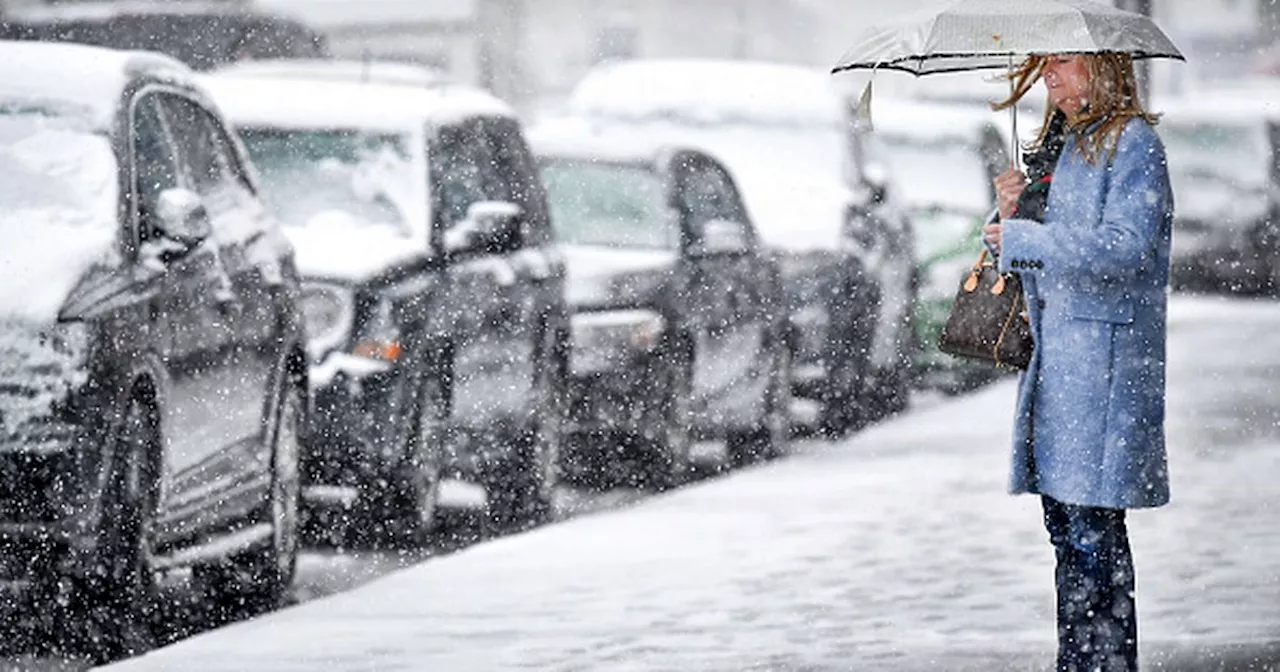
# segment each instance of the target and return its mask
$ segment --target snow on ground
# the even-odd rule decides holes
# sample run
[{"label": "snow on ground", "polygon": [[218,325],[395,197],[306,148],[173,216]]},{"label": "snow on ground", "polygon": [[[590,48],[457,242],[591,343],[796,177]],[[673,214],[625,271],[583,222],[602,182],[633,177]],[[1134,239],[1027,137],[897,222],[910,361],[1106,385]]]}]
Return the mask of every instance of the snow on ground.
[{"label": "snow on ground", "polygon": [[[800,443],[792,457],[645,501],[631,508],[589,516],[476,547],[399,572],[352,591],[200,636],[110,669],[129,670],[783,670],[1046,669],[1053,646],[1052,558],[1035,498],[1004,495],[1014,386],[1007,380],[965,398],[935,402],[836,444]],[[1169,430],[1174,501],[1168,508],[1131,514],[1143,650],[1153,669],[1204,669],[1172,664],[1171,652],[1201,655],[1255,646],[1280,660],[1280,536],[1275,502],[1280,501],[1280,415],[1273,402],[1280,356],[1270,337],[1280,325],[1280,303],[1176,298],[1172,308]]]}]

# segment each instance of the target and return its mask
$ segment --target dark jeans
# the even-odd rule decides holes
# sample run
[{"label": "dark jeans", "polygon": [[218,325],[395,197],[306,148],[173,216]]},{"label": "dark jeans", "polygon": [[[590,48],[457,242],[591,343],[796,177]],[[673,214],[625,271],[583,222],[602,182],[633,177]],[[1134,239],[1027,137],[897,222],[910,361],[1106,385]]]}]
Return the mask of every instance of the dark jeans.
[{"label": "dark jeans", "polygon": [[1057,672],[1105,672],[1137,670],[1137,625],[1135,605],[1133,564],[1127,533],[1124,510],[1071,505],[1042,496],[1045,524],[1056,553],[1058,651]]}]

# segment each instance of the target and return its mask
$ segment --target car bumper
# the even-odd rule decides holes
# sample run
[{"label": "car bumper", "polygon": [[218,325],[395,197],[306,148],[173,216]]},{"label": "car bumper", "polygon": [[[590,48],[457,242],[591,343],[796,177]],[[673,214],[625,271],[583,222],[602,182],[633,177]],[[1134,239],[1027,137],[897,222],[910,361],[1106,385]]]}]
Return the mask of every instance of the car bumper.
[{"label": "car bumper", "polygon": [[667,380],[661,373],[662,362],[655,354],[636,358],[622,366],[585,373],[575,373],[568,381],[569,403],[569,432],[576,434],[624,434],[638,436],[662,427],[664,421],[664,404],[667,392]]},{"label": "car bumper", "polygon": [[55,447],[46,442],[39,451],[0,449],[0,481],[5,485],[0,491],[0,585],[21,584],[55,576],[85,576],[95,569],[95,553],[98,536],[102,477],[99,471],[100,461],[91,458],[98,452],[85,450],[72,438]]},{"label": "car bumper", "polygon": [[398,391],[398,371],[386,363],[335,354],[312,369],[314,407],[302,453],[301,466],[305,499],[317,493],[332,492],[331,488],[358,488],[368,487],[402,464],[404,459],[403,422]]}]

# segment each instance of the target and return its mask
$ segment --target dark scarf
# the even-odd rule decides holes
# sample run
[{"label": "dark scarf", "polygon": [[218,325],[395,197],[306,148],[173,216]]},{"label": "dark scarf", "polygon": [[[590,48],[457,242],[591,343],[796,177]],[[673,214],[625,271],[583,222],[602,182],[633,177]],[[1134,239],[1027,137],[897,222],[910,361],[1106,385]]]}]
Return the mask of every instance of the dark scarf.
[{"label": "dark scarf", "polygon": [[1043,222],[1047,205],[1047,198],[1052,179],[1052,174],[1066,141],[1066,114],[1059,110],[1050,119],[1042,143],[1032,151],[1024,153],[1023,159],[1029,183],[1020,195],[1015,210],[1015,217]]}]

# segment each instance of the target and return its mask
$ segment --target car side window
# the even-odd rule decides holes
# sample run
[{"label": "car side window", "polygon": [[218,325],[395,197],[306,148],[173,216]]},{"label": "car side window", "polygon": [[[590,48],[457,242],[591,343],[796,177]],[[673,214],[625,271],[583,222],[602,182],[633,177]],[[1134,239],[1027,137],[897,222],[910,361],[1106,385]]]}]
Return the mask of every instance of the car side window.
[{"label": "car side window", "polygon": [[472,123],[440,126],[429,152],[429,168],[434,197],[437,224],[444,229],[464,219],[471,204],[485,200],[506,200],[493,192],[500,180],[481,129]]},{"label": "car side window", "polygon": [[746,223],[746,214],[731,179],[720,167],[704,159],[692,159],[684,162],[680,193],[680,204],[691,230],[695,234],[706,222],[717,219]]},{"label": "car side window", "polygon": [[181,186],[176,154],[164,120],[157,105],[157,95],[145,94],[134,103],[131,117],[136,207],[138,226],[138,243],[153,239],[157,231],[157,224],[154,219],[159,196],[163,191]]},{"label": "car side window", "polygon": [[175,143],[179,148],[181,164],[193,190],[203,197],[207,197],[221,189],[235,184],[237,180],[233,171],[224,138],[219,132],[217,125],[208,112],[190,100],[174,95],[162,95],[161,100]]},{"label": "car side window", "polygon": [[497,175],[505,184],[492,192],[508,194],[508,199],[524,211],[522,241],[525,245],[537,245],[549,242],[551,238],[550,223],[545,193],[538,176],[536,163],[525,141],[518,120],[504,118],[493,118],[484,122]]}]

